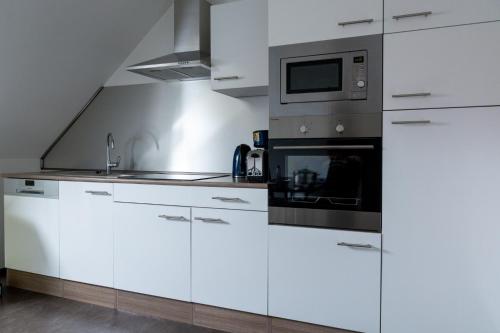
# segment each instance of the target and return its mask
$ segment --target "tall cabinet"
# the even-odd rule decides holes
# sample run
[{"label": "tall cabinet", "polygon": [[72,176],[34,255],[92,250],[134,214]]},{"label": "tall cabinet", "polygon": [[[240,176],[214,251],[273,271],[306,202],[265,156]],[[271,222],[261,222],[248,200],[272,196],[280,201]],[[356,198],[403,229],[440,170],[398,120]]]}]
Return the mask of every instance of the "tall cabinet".
[{"label": "tall cabinet", "polygon": [[452,332],[457,333],[479,332],[486,333],[498,332],[500,325],[498,310],[500,306],[500,252],[495,249],[500,242],[500,221],[498,210],[500,199],[500,107],[474,108],[385,112],[384,117],[383,226],[382,333]]}]

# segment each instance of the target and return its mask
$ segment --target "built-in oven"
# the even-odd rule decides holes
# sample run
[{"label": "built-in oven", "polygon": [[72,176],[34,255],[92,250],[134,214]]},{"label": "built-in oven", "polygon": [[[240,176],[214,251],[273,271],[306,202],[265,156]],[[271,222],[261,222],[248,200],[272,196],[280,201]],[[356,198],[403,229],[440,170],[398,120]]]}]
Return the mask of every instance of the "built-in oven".
[{"label": "built-in oven", "polygon": [[363,138],[289,139],[271,139],[269,148],[271,152],[270,164],[272,175],[269,187],[269,206],[270,224],[282,224],[380,232],[381,228],[381,198],[382,152],[380,137]]},{"label": "built-in oven", "polygon": [[271,110],[271,116],[331,115],[336,114],[369,113],[379,112],[382,105],[382,35],[365,36],[270,47],[270,82],[269,91]]}]

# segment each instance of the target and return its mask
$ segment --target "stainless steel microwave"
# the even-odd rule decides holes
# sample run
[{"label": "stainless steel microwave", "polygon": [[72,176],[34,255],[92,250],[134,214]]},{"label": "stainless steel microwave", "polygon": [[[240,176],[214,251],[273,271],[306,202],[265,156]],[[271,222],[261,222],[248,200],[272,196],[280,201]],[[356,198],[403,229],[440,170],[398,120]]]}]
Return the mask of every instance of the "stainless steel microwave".
[{"label": "stainless steel microwave", "polygon": [[381,35],[364,36],[272,47],[270,49],[270,84],[269,88],[271,116],[296,116],[371,113],[382,111],[382,49],[383,41]]},{"label": "stainless steel microwave", "polygon": [[280,83],[281,95],[281,103],[292,103],[315,102],[345,100],[362,100],[367,98],[367,67],[368,53],[366,50],[349,52],[286,58],[281,59],[281,79]]}]

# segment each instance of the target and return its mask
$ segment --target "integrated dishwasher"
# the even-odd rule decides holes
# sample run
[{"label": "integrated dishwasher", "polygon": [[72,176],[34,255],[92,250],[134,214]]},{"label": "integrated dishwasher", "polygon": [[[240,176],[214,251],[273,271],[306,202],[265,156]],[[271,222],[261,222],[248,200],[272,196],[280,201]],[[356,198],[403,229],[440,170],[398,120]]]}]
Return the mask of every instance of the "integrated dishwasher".
[{"label": "integrated dishwasher", "polygon": [[59,183],[55,181],[20,179],[4,179],[4,216],[5,244],[5,266],[10,269],[55,277],[59,277]]}]

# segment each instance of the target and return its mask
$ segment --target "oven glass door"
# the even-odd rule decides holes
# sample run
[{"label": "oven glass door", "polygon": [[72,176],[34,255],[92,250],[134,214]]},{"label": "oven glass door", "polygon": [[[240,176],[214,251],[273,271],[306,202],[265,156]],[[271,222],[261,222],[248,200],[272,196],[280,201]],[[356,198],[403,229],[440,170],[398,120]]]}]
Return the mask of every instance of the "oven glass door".
[{"label": "oven glass door", "polygon": [[381,138],[362,138],[360,139],[307,139],[299,140],[283,139],[270,141],[270,159],[271,181],[269,188],[269,205],[277,207],[312,208],[316,209],[381,212]]}]

